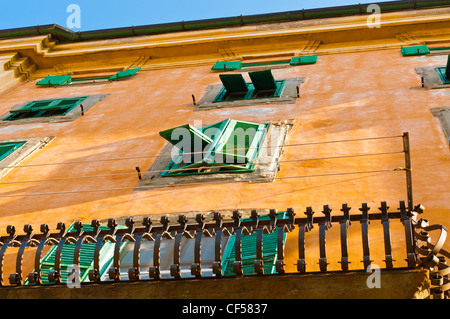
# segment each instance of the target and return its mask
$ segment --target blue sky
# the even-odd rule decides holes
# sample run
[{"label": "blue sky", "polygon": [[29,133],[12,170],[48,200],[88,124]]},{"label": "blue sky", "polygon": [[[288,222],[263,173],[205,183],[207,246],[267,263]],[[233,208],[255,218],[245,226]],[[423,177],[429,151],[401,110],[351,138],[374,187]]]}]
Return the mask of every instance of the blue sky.
[{"label": "blue sky", "polygon": [[56,23],[68,29],[67,18],[72,14],[66,10],[71,3],[79,6],[81,10],[81,28],[70,28],[74,31],[84,31],[111,28],[143,25],[214,18],[277,12],[344,5],[363,3],[381,2],[382,0],[371,1],[357,0],[252,0],[228,0],[224,1],[212,0],[22,0],[18,2],[12,1],[2,1],[0,12],[0,29],[5,29],[50,24]]}]

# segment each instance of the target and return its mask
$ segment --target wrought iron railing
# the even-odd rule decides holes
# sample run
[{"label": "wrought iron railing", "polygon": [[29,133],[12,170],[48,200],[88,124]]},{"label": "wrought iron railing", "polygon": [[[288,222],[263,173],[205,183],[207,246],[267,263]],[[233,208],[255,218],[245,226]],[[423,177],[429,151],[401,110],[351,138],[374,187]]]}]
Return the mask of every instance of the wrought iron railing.
[{"label": "wrought iron railing", "polygon": [[[93,268],[89,273],[89,281],[96,283],[103,282],[100,273],[100,252],[103,242],[114,242],[114,253],[113,262],[108,274],[113,283],[122,280],[120,273],[120,246],[126,241],[133,243],[133,266],[128,269],[128,281],[142,281],[140,252],[143,241],[153,241],[153,264],[148,268],[149,277],[153,280],[161,280],[160,246],[163,239],[174,240],[173,263],[169,270],[172,278],[181,278],[180,272],[181,238],[185,237],[195,241],[193,261],[190,270],[194,278],[202,277],[201,243],[204,236],[215,237],[215,256],[212,269],[215,278],[222,277],[222,237],[235,235],[235,260],[232,265],[235,276],[243,276],[241,240],[245,235],[256,234],[256,256],[254,262],[254,272],[259,275],[264,275],[263,258],[263,234],[277,233],[277,246],[275,267],[276,273],[281,274],[286,272],[284,244],[284,234],[298,230],[298,250],[297,271],[305,274],[308,270],[306,262],[305,239],[314,226],[319,226],[319,246],[320,250],[319,267],[321,272],[328,271],[326,235],[333,224],[340,224],[341,271],[349,271],[349,263],[347,233],[352,221],[361,223],[363,263],[365,270],[371,263],[369,240],[369,222],[375,220],[380,220],[383,227],[386,269],[394,269],[391,243],[390,220],[396,219],[401,221],[404,229],[406,248],[407,268],[424,268],[430,271],[431,294],[432,298],[448,298],[450,290],[450,267],[446,263],[446,259],[450,258],[450,253],[442,248],[446,239],[447,229],[441,225],[429,225],[425,219],[417,220],[417,216],[423,212],[423,208],[420,204],[410,211],[402,200],[397,211],[390,211],[386,202],[382,202],[377,213],[369,213],[370,208],[364,202],[360,208],[361,214],[350,214],[350,207],[344,203],[341,208],[342,214],[331,214],[331,208],[327,205],[323,206],[322,216],[316,216],[311,207],[307,207],[303,217],[297,217],[292,208],[286,210],[286,218],[279,219],[276,209],[269,210],[269,218],[261,218],[256,210],[252,211],[249,219],[242,220],[242,214],[238,211],[233,212],[232,218],[226,221],[220,212],[214,213],[211,221],[206,222],[204,214],[198,214],[195,219],[196,223],[189,223],[185,215],[180,215],[176,224],[170,223],[168,216],[162,216],[157,226],[147,217],[142,219],[142,225],[137,225],[132,218],[126,218],[126,227],[119,228],[115,219],[108,219],[107,229],[100,229],[100,224],[96,219],[91,222],[92,230],[83,231],[82,222],[75,222],[75,232],[68,232],[64,223],[57,223],[58,232],[50,233],[48,225],[44,224],[40,226],[40,234],[34,234],[31,225],[24,225],[24,234],[17,234],[14,226],[7,226],[7,236],[0,237],[0,283],[3,287],[3,274],[5,253],[9,247],[18,247],[15,272],[9,276],[10,285],[23,285],[24,279],[34,285],[42,285],[44,275],[41,269],[42,252],[46,246],[57,246],[53,268],[48,274],[48,281],[52,284],[61,284],[61,252],[66,245],[74,245],[73,265],[78,265],[80,261],[80,251],[83,243],[95,243]],[[22,270],[23,257],[26,250],[35,246],[34,270],[25,279]],[[429,232],[440,231],[437,241],[433,245]]]}]

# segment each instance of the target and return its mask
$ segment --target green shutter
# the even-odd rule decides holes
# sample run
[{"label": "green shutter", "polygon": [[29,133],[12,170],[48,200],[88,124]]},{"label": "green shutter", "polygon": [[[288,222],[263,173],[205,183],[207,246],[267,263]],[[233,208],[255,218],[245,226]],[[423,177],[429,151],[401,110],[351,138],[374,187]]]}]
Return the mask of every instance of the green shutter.
[{"label": "green shutter", "polygon": [[135,68],[127,70],[118,72],[109,78],[110,82],[111,81],[119,80],[125,78],[130,77],[137,73],[141,68]]},{"label": "green shutter", "polygon": [[248,86],[243,77],[242,74],[220,74],[219,76],[228,94],[229,93],[243,93],[248,91]]},{"label": "green shutter", "polygon": [[[93,268],[94,255],[96,243],[83,243],[81,247],[79,260],[80,276],[82,282],[87,280],[89,271]],[[63,247],[61,257],[61,281],[66,284],[68,275],[67,268],[73,264],[73,261],[76,244],[65,244]],[[48,273],[54,269],[55,258],[57,247],[57,245],[51,247],[47,254],[41,259],[41,271],[43,284],[49,284],[48,277]],[[83,224],[83,229],[85,232],[94,230],[90,224]],[[75,232],[74,223],[72,223],[67,230],[67,232]],[[100,230],[109,230],[108,226],[100,226]],[[28,279],[26,279],[25,284],[28,284]],[[104,243],[102,245],[103,248]]]},{"label": "green shutter", "polygon": [[272,74],[271,70],[265,70],[263,71],[248,72],[252,82],[246,83],[242,74],[220,74],[219,76],[223,84],[222,88],[213,101],[213,103],[238,100],[243,100],[278,97],[280,96],[286,80],[275,80]]},{"label": "green shutter", "polygon": [[[256,259],[256,242],[257,234],[256,233],[249,235],[243,235],[241,242],[241,254],[243,273],[245,275],[255,274],[254,267],[254,262]],[[275,273],[275,263],[277,259],[277,231],[272,233],[263,235],[263,266],[265,274]],[[231,276],[235,275],[232,265],[235,260],[235,235],[231,235],[229,240],[225,249],[223,259],[223,276]],[[279,212],[277,218],[277,219],[281,219],[285,217],[285,212]],[[259,220],[266,220],[270,219],[269,215],[259,216]],[[251,219],[242,219],[242,221],[251,221]],[[286,238],[286,234],[284,234],[284,242]]]},{"label": "green shutter", "polygon": [[189,124],[183,125],[178,127],[159,132],[160,136],[162,137],[174,145],[181,142],[178,138],[177,140],[173,139],[172,136],[173,132],[180,129],[180,133],[184,131],[189,132],[189,136],[191,143],[191,150],[193,150],[195,145],[202,145],[202,151],[204,147],[212,142],[212,139],[205,135],[200,131],[194,127]]},{"label": "green shutter", "polygon": [[233,70],[237,70],[242,68],[242,62],[240,61],[217,61],[217,63],[213,66],[211,70],[229,71]]},{"label": "green shutter", "polygon": [[402,55],[405,56],[413,56],[429,54],[430,52],[429,48],[426,45],[422,45],[420,46],[402,47],[401,50]]},{"label": "green shutter", "polygon": [[16,142],[14,143],[4,143],[0,144],[0,161],[4,159],[13,152],[17,149],[21,147],[26,142]]},{"label": "green shutter", "polygon": [[259,91],[262,90],[276,90],[277,86],[274,78],[272,74],[271,70],[263,70],[265,71],[260,71],[250,72],[249,75],[251,79],[254,86],[255,90]]},{"label": "green shutter", "polygon": [[110,81],[114,81],[123,79],[132,76],[138,72],[142,68],[134,68],[132,69],[126,70],[115,73],[113,76],[101,77],[86,78],[74,79],[70,76],[49,76],[37,82],[36,85],[45,86],[53,86],[68,85],[74,82],[92,81],[108,79]]},{"label": "green shutter", "polygon": [[447,60],[446,73],[445,71],[446,79],[448,79],[450,82],[450,56],[449,54]]},{"label": "green shutter", "polygon": [[443,84],[450,84],[450,79],[447,75],[447,69],[449,68],[443,67],[439,67],[435,68],[442,81]]},{"label": "green shutter", "polygon": [[290,65],[293,66],[298,65],[313,64],[317,62],[317,55],[313,55],[315,56],[304,56],[292,57],[290,61]]},{"label": "green shutter", "polygon": [[[61,99],[45,100],[33,101],[28,103],[20,109],[10,110],[11,115],[4,120],[13,120],[18,118],[22,119],[26,118],[41,117],[54,115],[64,115],[83,102],[88,97],[79,97],[75,98],[67,98]],[[56,114],[52,111],[61,111]]]},{"label": "green shutter", "polygon": [[50,86],[54,85],[56,86],[70,84],[71,78],[71,76],[47,76],[47,77],[37,82],[36,85]]},{"label": "green shutter", "polygon": [[[181,148],[178,156],[172,159],[161,176],[171,176],[201,174],[227,172],[238,172],[253,171],[257,159],[259,154],[259,147],[264,140],[270,124],[264,123],[263,124],[239,121],[228,119],[212,125],[204,127],[200,129],[196,129],[189,125],[180,126],[184,128],[190,129],[191,141],[200,145],[199,141],[195,142],[194,139],[201,138],[203,145],[202,154],[195,154],[191,157],[185,157]],[[176,128],[160,132],[160,135],[172,144],[176,144],[171,138],[171,134]],[[199,152],[193,146],[190,151]],[[184,159],[191,159],[191,162],[182,161]]]}]

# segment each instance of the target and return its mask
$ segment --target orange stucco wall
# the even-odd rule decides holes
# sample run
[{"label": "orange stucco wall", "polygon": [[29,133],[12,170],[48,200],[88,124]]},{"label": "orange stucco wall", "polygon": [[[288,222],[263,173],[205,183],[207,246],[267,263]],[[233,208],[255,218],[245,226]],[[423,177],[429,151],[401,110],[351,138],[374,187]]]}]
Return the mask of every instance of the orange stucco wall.
[{"label": "orange stucco wall", "polygon": [[[301,87],[301,96],[295,104],[248,106],[193,112],[191,93],[200,99],[208,85],[219,83],[218,73],[211,72],[211,65],[140,72],[128,80],[113,83],[46,88],[37,87],[34,81],[27,82],[0,96],[0,115],[17,104],[32,100],[98,94],[110,94],[107,98],[93,106],[86,114],[72,122],[0,126],[0,139],[52,136],[56,137],[51,143],[25,160],[22,164],[30,164],[94,160],[90,163],[17,168],[0,180],[0,229],[3,235],[7,225],[14,224],[20,233],[23,224],[32,224],[37,232],[41,223],[47,223],[54,230],[57,222],[87,221],[123,216],[250,208],[275,208],[280,211],[292,206],[298,215],[303,215],[306,206],[312,206],[317,215],[321,215],[322,205],[329,204],[335,214],[340,214],[341,203],[348,203],[352,213],[359,213],[360,203],[367,202],[373,212],[377,212],[381,201],[387,201],[390,207],[396,209],[399,201],[406,200],[405,171],[336,176],[280,179],[272,183],[228,183],[174,187],[137,192],[132,190],[138,183],[137,174],[108,177],[52,181],[50,179],[121,173],[133,173],[138,165],[144,173],[166,145],[158,131],[200,120],[204,123],[214,123],[227,118],[258,122],[289,119],[295,119],[295,124],[288,137],[287,144],[399,135],[406,131],[410,133],[414,203],[426,206],[424,217],[434,223],[450,225],[450,180],[449,147],[438,119],[433,117],[429,109],[448,105],[448,89],[436,90],[423,89],[414,68],[445,64],[446,56],[402,57],[398,49],[319,56],[317,64],[272,70],[275,78],[306,77]],[[403,154],[283,163],[277,177],[297,176],[397,168],[405,166]],[[402,139],[398,138],[367,141],[287,147],[280,161],[342,155],[402,151]],[[349,253],[353,268],[361,268],[362,253],[359,223],[349,228]],[[329,269],[340,269],[339,228],[336,224],[327,234]],[[403,232],[399,220],[393,223],[393,254],[399,266],[405,265],[406,251]],[[371,249],[373,260],[383,266],[384,252],[381,224],[372,222],[371,227]],[[308,270],[318,270],[318,235],[316,227],[307,239]],[[295,231],[287,236],[287,271],[296,271],[297,247]],[[135,159],[95,162],[101,159],[148,155],[148,159]],[[56,192],[72,192],[67,194],[9,197],[5,196]],[[44,179],[49,181],[18,184],[6,183]],[[125,190],[102,191],[121,188]]]}]

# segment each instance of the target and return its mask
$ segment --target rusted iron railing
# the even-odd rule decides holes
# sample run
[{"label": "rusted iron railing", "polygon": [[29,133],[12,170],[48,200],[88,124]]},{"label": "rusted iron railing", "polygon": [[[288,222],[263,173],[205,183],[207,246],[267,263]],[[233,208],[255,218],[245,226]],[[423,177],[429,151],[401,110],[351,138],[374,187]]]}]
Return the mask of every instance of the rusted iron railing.
[{"label": "rusted iron railing", "polygon": [[[423,208],[420,204],[410,211],[403,200],[396,211],[390,211],[386,202],[381,202],[378,213],[369,213],[370,208],[364,202],[360,208],[361,214],[350,214],[350,207],[344,203],[340,210],[342,214],[331,214],[332,209],[327,205],[323,206],[322,216],[316,216],[311,207],[307,207],[303,217],[297,217],[292,208],[287,209],[285,214],[287,218],[279,219],[276,209],[269,210],[269,218],[261,219],[256,210],[252,211],[249,219],[242,220],[242,214],[238,211],[234,212],[231,220],[225,220],[220,212],[214,213],[212,221],[206,223],[204,214],[197,214],[195,223],[189,223],[185,215],[180,215],[176,224],[170,224],[167,216],[162,216],[159,225],[154,225],[149,217],[143,218],[142,225],[136,225],[132,218],[126,219],[126,228],[119,228],[115,219],[108,219],[108,229],[100,229],[100,224],[96,219],[91,222],[92,230],[84,231],[81,222],[75,222],[75,231],[68,233],[64,223],[57,223],[58,232],[50,233],[48,225],[41,225],[39,234],[34,234],[31,225],[25,225],[24,230],[25,234],[17,234],[14,226],[7,226],[7,236],[0,237],[0,285],[4,286],[3,279],[4,259],[7,248],[18,247],[15,272],[9,275],[10,285],[23,285],[25,279],[37,286],[42,285],[43,274],[41,270],[42,252],[46,246],[56,246],[54,269],[47,274],[50,284],[61,284],[61,253],[65,245],[74,245],[73,265],[78,265],[80,261],[80,251],[83,243],[95,243],[93,268],[89,273],[89,281],[96,283],[103,282],[100,273],[100,252],[103,242],[114,242],[114,251],[113,262],[108,274],[113,283],[122,280],[120,273],[120,248],[122,243],[127,241],[133,244],[133,265],[128,271],[128,280],[135,281],[142,280],[141,271],[140,249],[143,241],[153,241],[153,264],[148,270],[149,277],[153,280],[161,280],[160,250],[162,239],[174,240],[173,263],[169,270],[171,278],[181,278],[180,244],[182,237],[195,241],[193,261],[190,270],[194,278],[202,277],[201,243],[203,237],[215,237],[215,257],[211,268],[216,278],[222,276],[222,237],[235,235],[235,260],[231,267],[237,276],[243,276],[242,265],[241,242],[243,237],[250,234],[256,234],[256,257],[254,261],[255,274],[264,275],[262,238],[264,234],[277,233],[277,246],[275,267],[276,273],[282,274],[286,271],[284,246],[283,242],[285,233],[298,231],[298,249],[297,272],[307,273],[305,239],[314,226],[319,226],[319,247],[320,252],[319,265],[320,271],[324,272],[328,270],[326,234],[333,224],[340,224],[341,271],[349,271],[349,262],[347,242],[347,232],[352,222],[359,222],[361,226],[363,264],[365,270],[371,263],[369,240],[369,222],[376,220],[381,221],[383,229],[386,269],[394,269],[392,254],[390,227],[390,220],[396,219],[401,221],[405,236],[407,268],[424,268],[430,270],[431,294],[433,298],[449,298],[450,286],[450,268],[446,263],[446,259],[450,258],[450,253],[442,249],[448,229],[441,225],[431,225],[424,219],[417,220],[417,216],[423,212]],[[34,270],[25,278],[22,269],[23,257],[26,250],[31,247],[35,247]],[[429,232],[440,231],[437,241],[433,245]]]}]

